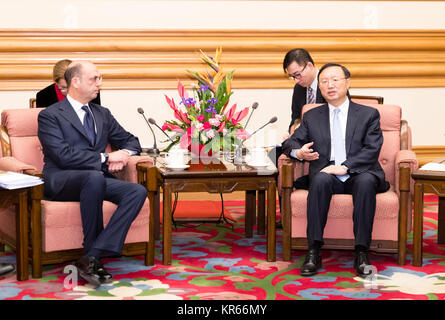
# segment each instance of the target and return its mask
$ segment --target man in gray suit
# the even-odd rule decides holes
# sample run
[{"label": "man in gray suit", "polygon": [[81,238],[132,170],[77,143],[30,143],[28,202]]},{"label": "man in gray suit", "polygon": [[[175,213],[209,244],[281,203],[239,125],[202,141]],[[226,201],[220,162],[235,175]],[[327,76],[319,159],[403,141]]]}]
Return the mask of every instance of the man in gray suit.
[{"label": "man in gray suit", "polygon": [[327,103],[306,112],[300,127],[296,129],[292,136],[283,143],[283,152],[293,159],[310,161],[309,174],[296,181],[296,187],[307,182],[309,190],[307,201],[307,233],[309,252],[300,270],[303,276],[315,275],[321,267],[321,258],[320,249],[323,244],[323,231],[326,224],[332,194],[352,194],[354,207],[353,214],[355,242],[355,252],[354,267],[358,275],[364,277],[371,273],[368,251],[370,244],[376,204],[376,193],[388,191],[389,184],[385,179],[385,174],[378,161],[379,154],[384,139],[380,126],[380,116],[377,109],[354,103],[349,100],[347,94],[350,84],[350,74],[347,68],[339,64],[328,63],[319,70],[318,81],[321,92]]}]

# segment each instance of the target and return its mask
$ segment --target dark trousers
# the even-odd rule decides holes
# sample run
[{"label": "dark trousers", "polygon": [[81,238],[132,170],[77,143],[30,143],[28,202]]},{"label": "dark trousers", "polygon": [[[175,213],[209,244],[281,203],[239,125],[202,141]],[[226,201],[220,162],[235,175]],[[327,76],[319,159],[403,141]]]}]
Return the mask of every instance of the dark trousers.
[{"label": "dark trousers", "polygon": [[[89,170],[66,170],[67,180],[63,189],[56,195],[51,197],[51,200],[58,201],[79,201],[81,214],[84,238],[83,245],[86,253],[91,249],[96,249],[107,253],[120,254],[127,234],[132,222],[137,216],[145,201],[147,194],[146,189],[141,185],[123,181],[108,176],[101,171]],[[118,206],[116,210],[113,214],[106,228],[104,228],[103,221],[103,212],[102,210],[103,200],[110,201]]]},{"label": "dark trousers", "polygon": [[377,177],[369,173],[363,173],[352,176],[343,183],[336,176],[326,173],[320,172],[315,175],[310,184],[307,202],[307,236],[309,247],[316,241],[323,242],[323,232],[327,221],[330,202],[333,194],[351,194],[353,199],[353,230],[355,238],[355,245],[361,245],[369,249],[370,244],[376,205],[376,194],[387,190],[379,190],[378,181]]}]

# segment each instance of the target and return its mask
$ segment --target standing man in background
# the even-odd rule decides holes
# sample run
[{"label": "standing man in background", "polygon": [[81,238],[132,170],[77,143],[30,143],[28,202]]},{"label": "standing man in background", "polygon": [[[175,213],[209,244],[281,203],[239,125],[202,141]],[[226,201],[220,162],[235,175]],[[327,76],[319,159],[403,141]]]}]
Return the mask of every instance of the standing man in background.
[{"label": "standing man in background", "polygon": [[[291,121],[288,130],[289,133],[285,135],[284,139],[288,138],[291,133],[295,130],[296,125],[296,121],[301,119],[301,112],[303,105],[311,103],[324,103],[325,101],[319,90],[317,81],[318,69],[316,69],[314,62],[308,51],[302,48],[296,48],[287,52],[283,61],[283,69],[289,78],[295,82],[292,99],[291,111]],[[269,151],[269,156],[276,165],[278,164],[278,159],[283,152],[280,145]],[[281,221],[276,224],[278,228],[282,228]],[[281,197],[279,197],[280,209],[281,207]]]},{"label": "standing man in background", "polygon": [[283,70],[287,73],[288,77],[295,82],[292,99],[292,104],[291,108],[292,112],[291,117],[291,121],[289,127],[289,133],[292,133],[295,128],[295,122],[297,119],[301,119],[301,112],[302,108],[305,104],[322,103],[326,102],[322,95],[318,86],[317,76],[318,74],[318,70],[315,66],[314,61],[307,50],[300,48],[289,50],[285,56],[283,63]]}]

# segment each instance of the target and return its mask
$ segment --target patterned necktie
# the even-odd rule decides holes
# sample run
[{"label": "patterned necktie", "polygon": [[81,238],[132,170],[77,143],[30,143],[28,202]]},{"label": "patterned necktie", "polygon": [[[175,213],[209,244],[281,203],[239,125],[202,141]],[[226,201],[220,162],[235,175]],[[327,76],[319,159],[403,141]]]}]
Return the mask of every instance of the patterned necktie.
[{"label": "patterned necktie", "polygon": [[[334,149],[335,165],[341,165],[346,159],[346,154],[345,145],[343,142],[343,136],[340,123],[339,116],[340,109],[335,107],[334,111],[333,124],[333,141]],[[343,175],[337,175],[337,178],[343,182],[349,178],[348,174]]]},{"label": "patterned necktie", "polygon": [[84,127],[88,137],[92,145],[96,144],[95,143],[96,135],[93,117],[88,107],[85,105],[86,106],[82,106],[82,110],[86,111],[85,112],[83,125]]},{"label": "patterned necktie", "polygon": [[310,104],[316,103],[315,102],[315,97],[313,89],[310,87],[308,87],[307,90],[308,94],[307,103]]}]

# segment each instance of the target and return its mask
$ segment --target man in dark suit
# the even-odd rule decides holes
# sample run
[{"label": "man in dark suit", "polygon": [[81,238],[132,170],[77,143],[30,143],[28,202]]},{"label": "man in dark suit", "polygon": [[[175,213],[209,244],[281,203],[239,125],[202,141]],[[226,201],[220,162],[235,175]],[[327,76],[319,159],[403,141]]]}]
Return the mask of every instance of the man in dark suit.
[{"label": "man in dark suit", "polygon": [[378,161],[379,154],[384,139],[380,126],[380,116],[377,109],[350,102],[347,95],[350,84],[350,73],[345,67],[338,64],[331,63],[323,66],[319,72],[318,81],[321,92],[328,103],[310,110],[305,113],[301,124],[283,144],[283,152],[293,159],[310,161],[309,174],[296,181],[297,187],[304,181],[308,181],[307,216],[307,235],[309,251],[300,270],[302,276],[315,275],[321,267],[321,257],[320,250],[323,243],[323,232],[327,219],[332,194],[352,194],[354,207],[353,215],[355,242],[355,251],[354,268],[359,276],[364,277],[371,273],[368,251],[370,244],[376,204],[376,193],[388,191],[389,184],[385,179],[385,174]]},{"label": "man in dark suit", "polygon": [[318,71],[312,58],[307,50],[300,48],[295,48],[286,53],[283,63],[283,69],[287,74],[295,83],[292,99],[292,104],[291,109],[292,111],[289,129],[290,134],[295,128],[295,121],[301,118],[301,112],[303,105],[311,103],[322,103],[326,102],[321,93],[318,87],[317,77]]},{"label": "man in dark suit", "polygon": [[[65,74],[68,90],[67,98],[41,111],[38,118],[38,136],[42,145],[44,156],[44,164],[43,173],[45,182],[44,187],[45,197],[50,200],[61,201],[79,201],[83,227],[85,255],[76,262],[80,276],[90,283],[97,285],[111,281],[111,276],[103,266],[100,259],[102,254],[113,255],[120,254],[130,225],[141,209],[146,198],[146,191],[143,186],[116,179],[112,173],[123,169],[132,154],[137,154],[142,151],[137,138],[123,129],[107,109],[91,102],[98,94],[102,79],[95,65],[90,62],[73,62],[68,68]],[[104,199],[110,201],[118,206],[106,228],[103,227],[102,204]],[[107,154],[105,150],[108,142],[119,150]]]}]

